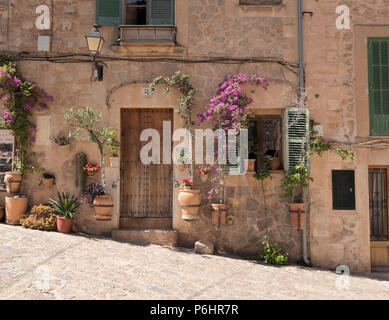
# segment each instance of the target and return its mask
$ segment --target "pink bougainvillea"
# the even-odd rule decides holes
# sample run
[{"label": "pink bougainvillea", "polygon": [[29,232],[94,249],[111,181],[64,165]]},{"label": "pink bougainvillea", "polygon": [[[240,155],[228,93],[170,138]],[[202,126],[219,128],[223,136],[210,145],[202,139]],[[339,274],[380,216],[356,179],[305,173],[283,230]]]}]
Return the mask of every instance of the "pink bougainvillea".
[{"label": "pink bougainvillea", "polygon": [[[268,84],[265,78],[256,76],[249,77],[248,75],[239,73],[227,76],[224,81],[220,83],[216,91],[216,95],[210,100],[209,104],[205,107],[203,112],[197,115],[198,123],[200,124],[206,121],[214,121],[215,128],[227,130],[227,135],[229,130],[235,129],[238,134],[241,129],[248,129],[253,118],[253,113],[249,111],[249,106],[254,100],[243,90],[242,85],[253,83],[261,86],[267,91]],[[225,187],[225,165],[218,164],[217,151],[215,151],[216,161],[210,166],[210,170],[214,168],[214,176],[211,180],[212,186],[208,194],[208,198],[210,201],[219,195],[219,201],[224,202],[223,195]],[[226,149],[226,144],[222,146]]]}]

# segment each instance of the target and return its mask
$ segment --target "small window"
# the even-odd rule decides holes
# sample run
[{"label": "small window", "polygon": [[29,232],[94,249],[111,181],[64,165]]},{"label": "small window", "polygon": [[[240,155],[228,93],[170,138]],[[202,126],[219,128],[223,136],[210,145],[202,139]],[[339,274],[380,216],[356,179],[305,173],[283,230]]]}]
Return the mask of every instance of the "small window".
[{"label": "small window", "polygon": [[125,20],[127,25],[144,25],[148,24],[148,1],[146,0],[126,0],[126,18]]},{"label": "small window", "polygon": [[282,151],[282,120],[281,116],[275,115],[266,115],[262,116],[256,116],[256,124],[255,128],[256,132],[254,133],[256,138],[256,150],[255,150],[257,162],[258,164],[262,163],[264,155],[267,155],[273,157],[277,157],[279,160],[280,166],[279,164],[278,170],[282,169],[283,158]]},{"label": "small window", "polygon": [[355,210],[355,185],[354,170],[332,170],[332,184],[333,206],[333,210]]},{"label": "small window", "polygon": [[239,3],[241,5],[282,5],[282,0],[240,0]]},{"label": "small window", "polygon": [[0,130],[0,191],[5,191],[6,189],[4,178],[6,172],[13,171],[13,160],[14,154],[15,140],[14,136],[10,130]]}]

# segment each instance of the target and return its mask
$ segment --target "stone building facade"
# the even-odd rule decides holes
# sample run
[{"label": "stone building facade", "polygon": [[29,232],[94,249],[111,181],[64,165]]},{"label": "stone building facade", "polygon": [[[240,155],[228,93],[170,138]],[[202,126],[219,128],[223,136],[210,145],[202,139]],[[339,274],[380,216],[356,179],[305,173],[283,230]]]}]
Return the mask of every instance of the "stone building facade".
[{"label": "stone building facade", "polygon": [[[48,192],[38,185],[40,177],[39,173],[26,175],[23,190],[30,198],[31,205],[45,202],[58,191],[74,191],[75,154],[85,152],[90,160],[98,160],[98,149],[92,144],[83,140],[72,144],[71,153],[64,153],[52,140],[52,136],[69,128],[62,118],[68,108],[88,105],[102,114],[104,124],[116,127],[124,140],[120,109],[131,108],[175,108],[179,92],[174,91],[167,95],[162,94],[163,88],[158,88],[153,96],[142,95],[142,89],[156,77],[170,75],[179,70],[189,75],[192,83],[198,90],[192,114],[200,113],[213,95],[217,86],[228,74],[243,73],[264,77],[270,82],[269,91],[249,84],[246,88],[254,100],[250,108],[258,115],[278,117],[283,124],[285,106],[293,106],[297,101],[299,78],[298,18],[297,0],[271,1],[251,1],[250,5],[238,0],[174,0],[176,41],[118,41],[121,32],[117,25],[103,26],[99,29],[106,41],[99,59],[106,64],[102,81],[90,82],[91,64],[84,37],[96,22],[96,0],[11,0],[0,2],[0,52],[15,54],[18,58],[18,64],[25,78],[35,82],[54,98],[48,110],[34,115],[34,120],[37,124],[37,140],[33,148],[41,165],[56,175],[56,186]],[[389,37],[389,4],[387,0],[365,1],[304,1],[303,3],[303,30],[307,103],[312,118],[322,125],[325,138],[341,145],[352,143],[356,156],[354,160],[342,161],[331,151],[320,158],[313,158],[311,164],[313,182],[310,187],[307,223],[309,256],[313,265],[334,268],[341,263],[349,266],[352,272],[369,272],[371,268],[370,256],[369,187],[368,172],[369,166],[387,166],[388,148],[369,144],[359,147],[354,144],[378,140],[385,141],[384,137],[370,137],[369,130],[366,37]],[[262,237],[267,233],[287,251],[292,261],[300,261],[302,252],[302,231],[292,228],[289,217],[288,200],[282,197],[281,183],[286,171],[279,170],[272,173],[273,179],[264,181],[266,211],[261,182],[249,175],[227,176],[226,189],[231,223],[217,227],[211,224],[211,208],[206,198],[209,184],[201,184],[198,172],[194,177],[203,197],[199,220],[188,222],[181,219],[181,210],[177,201],[178,189],[174,188],[170,227],[178,232],[178,245],[191,247],[199,238],[214,241],[218,250],[246,256],[259,256]],[[85,204],[76,219],[77,228],[82,232],[98,235],[110,235],[120,228],[122,185],[112,189],[112,184],[120,178],[124,169],[107,167],[108,193],[114,196],[115,204],[112,222],[95,221],[92,209]],[[356,191],[356,209],[349,211],[333,211],[331,172],[338,169],[355,171]],[[351,22],[350,29],[337,29],[336,22],[340,14],[335,11],[340,4],[350,8]],[[38,30],[35,23],[39,15],[35,8],[45,4],[49,10],[50,24],[48,30]],[[50,36],[49,51],[38,51],[38,37]],[[171,178],[177,181],[187,177],[188,171],[181,172],[174,166]],[[175,114],[173,128],[181,128],[184,124]],[[136,227],[150,228],[147,223]],[[105,160],[109,164],[109,153]]]}]

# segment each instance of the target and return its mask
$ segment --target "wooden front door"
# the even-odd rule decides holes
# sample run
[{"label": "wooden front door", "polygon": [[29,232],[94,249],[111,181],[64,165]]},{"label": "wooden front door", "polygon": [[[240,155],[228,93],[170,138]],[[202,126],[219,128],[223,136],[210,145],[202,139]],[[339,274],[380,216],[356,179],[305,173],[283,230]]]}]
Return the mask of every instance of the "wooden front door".
[{"label": "wooden front door", "polygon": [[372,269],[375,269],[383,267],[389,267],[389,250],[388,217],[388,168],[369,168],[369,200],[370,222],[371,257],[371,263]]},{"label": "wooden front door", "polygon": [[166,164],[152,164],[146,165],[141,162],[140,157],[140,153],[143,146],[149,142],[140,142],[141,132],[145,129],[154,129],[158,131],[160,135],[160,147],[161,163],[163,158],[162,148],[163,130],[163,121],[173,121],[173,109],[121,109],[121,215],[121,225],[125,224],[126,219],[132,220],[131,224],[137,224],[133,220],[144,218],[152,218],[159,219],[172,217],[172,200],[173,188],[171,175],[172,173],[172,165]]}]

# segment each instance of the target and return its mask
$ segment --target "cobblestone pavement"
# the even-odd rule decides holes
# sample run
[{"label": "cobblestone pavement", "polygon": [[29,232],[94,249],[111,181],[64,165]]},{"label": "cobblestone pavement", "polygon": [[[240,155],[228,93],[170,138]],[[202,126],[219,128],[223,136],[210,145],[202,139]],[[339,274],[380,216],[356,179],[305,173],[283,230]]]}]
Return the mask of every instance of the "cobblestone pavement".
[{"label": "cobblestone pavement", "polygon": [[205,256],[194,254],[191,250],[170,248],[151,245],[145,246],[116,242],[108,238],[98,238],[79,235],[64,235],[59,233],[28,230],[22,228],[0,224],[0,299],[389,299],[389,282],[361,276],[349,276],[349,289],[344,277],[328,271],[291,266],[279,268],[261,264],[251,261],[217,255]]}]

